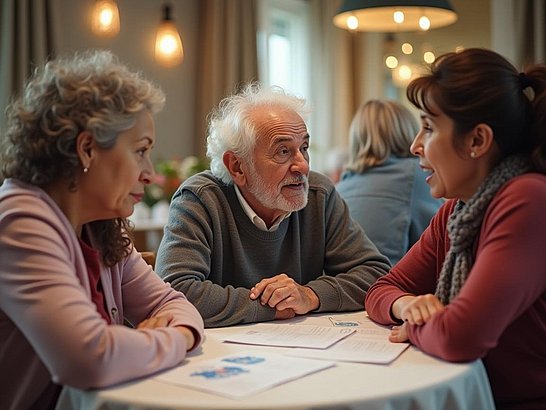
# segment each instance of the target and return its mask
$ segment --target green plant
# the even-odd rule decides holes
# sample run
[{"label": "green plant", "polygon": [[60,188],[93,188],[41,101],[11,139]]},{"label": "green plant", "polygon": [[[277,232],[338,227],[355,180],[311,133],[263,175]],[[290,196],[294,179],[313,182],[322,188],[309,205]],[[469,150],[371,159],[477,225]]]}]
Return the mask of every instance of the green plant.
[{"label": "green plant", "polygon": [[162,160],[156,163],[155,168],[156,172],[154,176],[153,182],[145,187],[145,194],[143,201],[147,206],[151,207],[160,201],[165,200],[169,202],[181,183],[191,176],[204,170],[208,169],[209,165],[207,160],[196,156],[188,156],[182,160],[176,159]]}]

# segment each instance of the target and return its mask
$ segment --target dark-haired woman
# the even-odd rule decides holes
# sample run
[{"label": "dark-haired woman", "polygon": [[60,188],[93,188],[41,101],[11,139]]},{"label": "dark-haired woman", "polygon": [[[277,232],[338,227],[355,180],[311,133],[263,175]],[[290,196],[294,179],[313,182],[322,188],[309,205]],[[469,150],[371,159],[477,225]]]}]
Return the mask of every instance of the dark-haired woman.
[{"label": "dark-haired woman", "polygon": [[399,342],[408,340],[426,352],[449,361],[467,361],[483,358],[498,409],[546,409],[546,253],[543,246],[546,229],[546,66],[533,66],[521,74],[502,56],[486,49],[468,49],[462,52],[443,55],[431,68],[431,73],[413,81],[406,90],[409,100],[421,110],[422,127],[411,148],[428,174],[426,180],[434,197],[448,198],[418,242],[385,277],[380,278],[367,293],[365,308],[372,319],[383,324],[394,324],[390,341]]}]

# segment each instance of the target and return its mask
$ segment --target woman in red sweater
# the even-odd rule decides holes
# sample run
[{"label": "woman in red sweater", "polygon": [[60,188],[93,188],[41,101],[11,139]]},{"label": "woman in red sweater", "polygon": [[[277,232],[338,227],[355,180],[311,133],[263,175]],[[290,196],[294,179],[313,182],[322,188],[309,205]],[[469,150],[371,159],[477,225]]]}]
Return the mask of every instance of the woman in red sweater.
[{"label": "woman in red sweater", "polygon": [[449,361],[468,361],[483,358],[498,409],[546,409],[546,252],[543,245],[546,230],[546,66],[534,66],[521,73],[502,56],[486,49],[468,49],[462,52],[446,54],[433,63],[430,73],[411,82],[407,90],[408,99],[420,110],[422,126],[411,147],[413,154],[419,157],[421,166],[428,174],[426,180],[434,197],[448,199],[419,240],[390,272],[375,283],[367,294],[365,305],[370,318],[382,324],[393,324],[390,340],[394,342],[410,341],[425,352]]}]

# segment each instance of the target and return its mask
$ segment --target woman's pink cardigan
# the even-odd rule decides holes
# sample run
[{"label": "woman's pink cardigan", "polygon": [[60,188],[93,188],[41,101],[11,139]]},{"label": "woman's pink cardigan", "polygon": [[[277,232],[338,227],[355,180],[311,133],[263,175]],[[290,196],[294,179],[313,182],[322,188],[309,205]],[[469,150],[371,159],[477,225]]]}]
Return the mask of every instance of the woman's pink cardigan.
[{"label": "woman's pink cardigan", "polygon": [[[74,230],[65,216],[48,195],[41,189],[12,180],[6,180],[0,190],[0,409],[27,408],[45,395],[50,382],[82,388],[98,388],[140,377],[177,365],[185,358],[187,349],[199,346],[203,339],[203,321],[196,309],[180,292],[174,290],[160,279],[135,250],[122,262],[111,268],[101,267],[100,276],[107,308],[113,325],[108,325],[97,311],[92,301],[85,261]],[[125,318],[135,324],[151,316],[172,313],[173,319],[167,328],[136,330],[123,325]],[[197,337],[194,347],[187,346],[184,337],[172,327],[180,325],[189,326]]]}]

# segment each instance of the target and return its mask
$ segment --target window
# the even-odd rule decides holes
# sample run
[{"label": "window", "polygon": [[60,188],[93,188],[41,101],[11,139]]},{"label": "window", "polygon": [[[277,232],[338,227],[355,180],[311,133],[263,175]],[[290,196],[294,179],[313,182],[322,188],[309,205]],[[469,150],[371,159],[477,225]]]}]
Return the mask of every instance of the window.
[{"label": "window", "polygon": [[309,67],[309,6],[305,0],[259,0],[258,36],[257,41],[260,78],[264,84],[280,86],[290,93],[308,99],[310,86],[308,73]]}]

